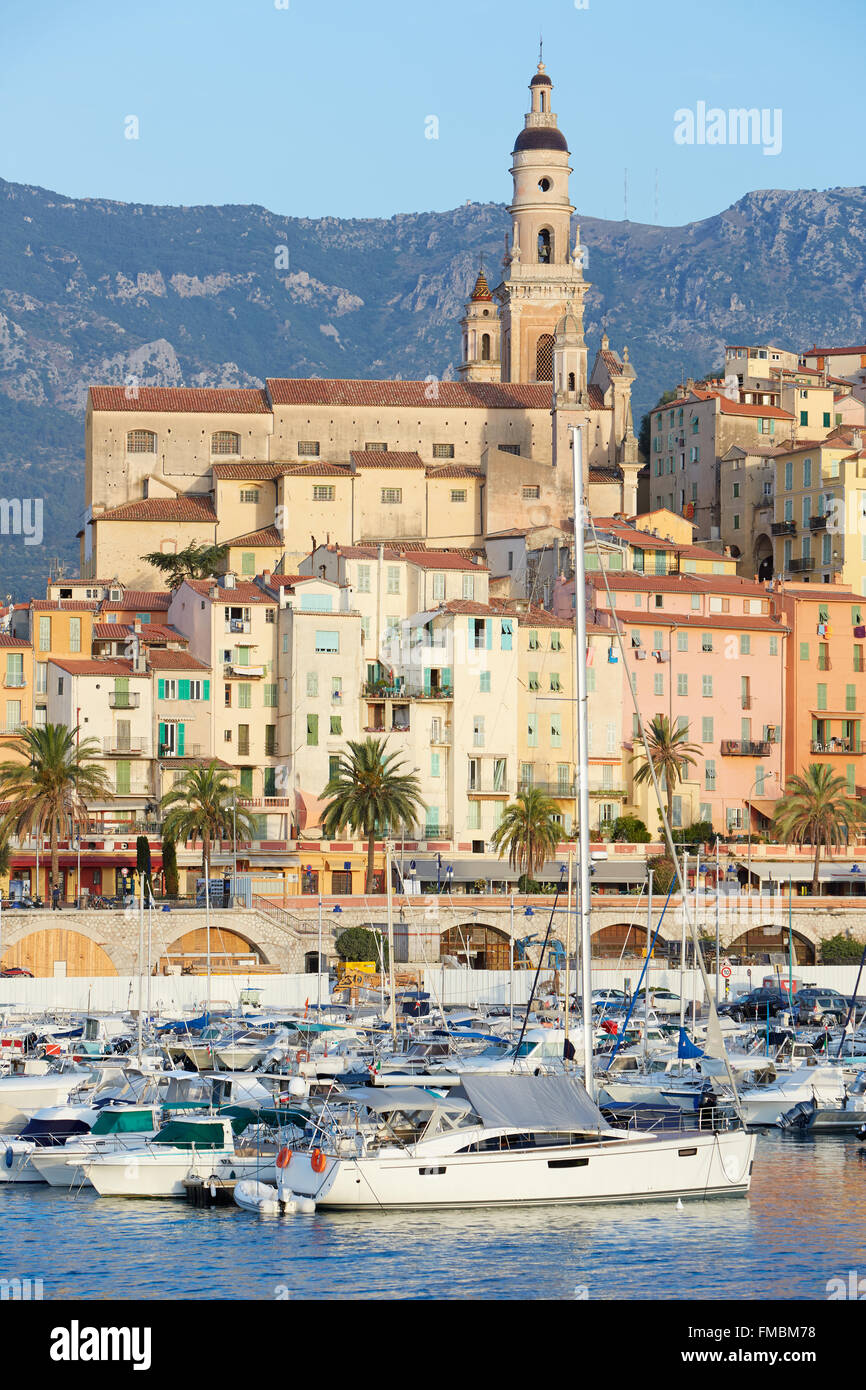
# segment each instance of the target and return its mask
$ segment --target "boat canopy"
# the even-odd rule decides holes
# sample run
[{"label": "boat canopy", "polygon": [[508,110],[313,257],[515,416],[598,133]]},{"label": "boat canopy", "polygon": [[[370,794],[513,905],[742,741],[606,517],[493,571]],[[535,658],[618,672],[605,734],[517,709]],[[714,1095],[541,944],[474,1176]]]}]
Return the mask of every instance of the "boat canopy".
[{"label": "boat canopy", "polygon": [[609,1126],[581,1082],[571,1075],[532,1076],[468,1073],[460,1078],[462,1087],[473,1109],[480,1117],[486,1128],[513,1127],[526,1130],[595,1132],[608,1130]]},{"label": "boat canopy", "polygon": [[204,1121],[192,1118],[173,1120],[166,1123],[153,1140],[153,1144],[166,1145],[181,1148],[222,1148],[226,1146],[227,1140],[226,1126],[221,1120]]},{"label": "boat canopy", "polygon": [[103,1136],[111,1134],[144,1133],[156,1130],[157,1124],[154,1109],[150,1107],[143,1108],[125,1107],[121,1109],[106,1109],[101,1112],[90,1132],[95,1136]]},{"label": "boat canopy", "polygon": [[441,1097],[419,1087],[396,1086],[387,1088],[361,1087],[347,1089],[343,1096],[356,1104],[360,1104],[377,1113],[389,1112],[398,1109],[406,1112],[446,1110],[450,1113],[468,1113],[472,1107],[467,1100],[451,1096]]}]

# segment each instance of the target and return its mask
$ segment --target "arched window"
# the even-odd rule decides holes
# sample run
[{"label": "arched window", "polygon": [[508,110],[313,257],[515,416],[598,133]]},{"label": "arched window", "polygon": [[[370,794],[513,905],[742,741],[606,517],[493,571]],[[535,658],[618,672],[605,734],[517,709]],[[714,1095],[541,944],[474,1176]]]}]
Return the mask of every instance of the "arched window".
[{"label": "arched window", "polygon": [[546,94],[542,91],[540,94],[540,108],[541,112],[545,112],[547,108],[546,107]]},{"label": "arched window", "polygon": [[536,357],[536,381],[540,382],[553,381],[553,352],[554,340],[553,335],[543,334],[538,338]]},{"label": "arched window", "polygon": [[490,335],[486,333],[482,335],[481,346],[481,361],[489,361],[491,353],[490,346]]},{"label": "arched window", "polygon": [[568,388],[567,388],[569,392],[574,392],[576,388],[576,381],[574,373],[569,373],[568,376]]},{"label": "arched window", "polygon": [[143,429],[135,429],[127,432],[126,447],[128,454],[141,453],[155,454],[157,450],[157,437],[155,432]]},{"label": "arched window", "polygon": [[232,431],[216,431],[211,438],[211,453],[217,455],[240,455],[240,436]]},{"label": "arched window", "polygon": [[552,249],[552,242],[550,230],[545,228],[538,232],[538,263],[543,264],[549,264],[551,261]]}]

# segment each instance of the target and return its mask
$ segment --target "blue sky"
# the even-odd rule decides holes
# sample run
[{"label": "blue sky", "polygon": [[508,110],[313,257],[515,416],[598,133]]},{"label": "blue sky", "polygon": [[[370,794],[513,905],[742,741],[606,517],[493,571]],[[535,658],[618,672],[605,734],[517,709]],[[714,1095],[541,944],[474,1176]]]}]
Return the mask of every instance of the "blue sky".
[{"label": "blue sky", "polygon": [[[521,126],[542,26],[546,64],[555,84],[554,106],[573,155],[572,199],[583,215],[622,218],[626,168],[630,220],[679,224],[712,215],[754,188],[821,188],[864,183],[859,83],[849,60],[862,52],[866,29],[865,0],[713,0],[587,0],[515,0],[145,0],[137,5],[126,0],[3,0],[3,81],[0,93],[0,176],[73,195],[163,204],[258,203],[284,215],[366,217],[453,207],[464,201],[508,201],[508,153]],[[782,110],[782,153],[765,156],[759,146],[677,145],[674,112],[698,106]],[[126,116],[139,118],[139,139],[123,136]],[[428,116],[438,117],[438,139],[424,138]]]}]

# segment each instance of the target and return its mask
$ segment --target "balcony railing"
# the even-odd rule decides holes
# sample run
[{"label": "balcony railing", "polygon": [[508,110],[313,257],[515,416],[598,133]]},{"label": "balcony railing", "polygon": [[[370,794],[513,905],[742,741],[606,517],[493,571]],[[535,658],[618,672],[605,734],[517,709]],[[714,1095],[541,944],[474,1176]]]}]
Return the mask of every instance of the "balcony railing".
[{"label": "balcony railing", "polygon": [[238,634],[249,634],[251,631],[251,620],[232,619],[224,623],[224,629],[225,633]]},{"label": "balcony railing", "polygon": [[824,741],[812,741],[810,748],[812,753],[831,754],[860,754],[862,748],[859,740],[848,738],[840,738],[833,737]]},{"label": "balcony railing", "polygon": [[796,536],[796,523],[793,521],[780,521],[771,523],[771,534],[775,536]]},{"label": "balcony railing", "polygon": [[828,519],[826,515],[814,515],[809,518],[809,527],[811,531],[822,531],[826,529]]},{"label": "balcony railing", "polygon": [[4,688],[25,688],[27,683],[23,673],[6,673],[4,680]]},{"label": "balcony railing", "polygon": [[789,565],[791,573],[809,572],[814,571],[816,564],[814,557],[792,558]]},{"label": "balcony railing", "polygon": [[177,748],[162,744],[158,748],[158,755],[159,759],[169,759],[181,757],[189,757],[196,758],[201,756],[203,751],[202,746],[198,744],[185,743],[183,754]]},{"label": "balcony railing", "polygon": [[452,731],[450,726],[440,729],[431,728],[430,739],[431,746],[450,746],[452,742]]},{"label": "balcony railing", "polygon": [[231,679],[236,678],[241,680],[248,679],[254,679],[262,678],[265,673],[265,669],[264,665],[254,666],[249,665],[245,666],[234,663],[224,663],[224,679]]},{"label": "balcony railing", "polygon": [[140,693],[134,692],[123,692],[115,691],[109,693],[108,699],[109,707],[115,709],[135,709],[140,707],[141,697]]},{"label": "balcony railing", "polygon": [[468,778],[467,785],[467,794],[478,796],[490,795],[494,796],[513,797],[515,786],[514,782],[508,779],[503,779],[497,785],[493,777],[485,777],[474,780]]},{"label": "balcony railing", "polygon": [[149,740],[140,738],[122,737],[103,737],[102,744],[103,754],[120,756],[149,757]]},{"label": "balcony railing", "polygon": [[756,741],[732,739],[721,739],[721,756],[739,756],[759,758],[763,758],[770,755],[772,744],[768,741]]},{"label": "balcony railing", "polygon": [[576,785],[574,781],[569,782],[551,781],[531,781],[519,780],[517,790],[518,795],[522,795],[534,790],[549,798],[572,799],[576,796]]}]

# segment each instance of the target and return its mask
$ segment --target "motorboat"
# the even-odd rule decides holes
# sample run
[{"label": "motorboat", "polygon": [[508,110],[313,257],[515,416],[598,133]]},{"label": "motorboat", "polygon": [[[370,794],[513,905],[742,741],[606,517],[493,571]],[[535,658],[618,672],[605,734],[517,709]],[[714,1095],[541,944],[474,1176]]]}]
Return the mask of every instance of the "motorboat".
[{"label": "motorboat", "polygon": [[197,1177],[203,1180],[251,1179],[275,1182],[278,1145],[235,1146],[233,1123],[248,1126],[249,1118],[236,1122],[225,1117],[209,1115],[187,1115],[168,1122],[141,1146],[130,1151],[101,1153],[80,1164],[81,1172],[100,1195],[131,1197],[185,1197],[184,1179]]},{"label": "motorboat", "polygon": [[740,1110],[744,1124],[754,1127],[779,1125],[782,1117],[794,1107],[804,1102],[819,1108],[835,1108],[842,1104],[849,1092],[849,1085],[853,1079],[842,1066],[811,1065],[778,1075],[767,1083],[741,1087],[739,1093]]},{"label": "motorboat", "polygon": [[359,1088],[345,1093],[346,1114],[323,1109],[313,1147],[294,1152],[278,1168],[277,1191],[281,1202],[304,1196],[324,1207],[386,1209],[608,1202],[742,1194],[748,1191],[756,1138],[734,1122],[724,1121],[717,1128],[652,1132],[612,1128],[576,1077],[570,1074],[529,1076],[466,1073],[459,1090],[442,1097],[420,1088]]},{"label": "motorboat", "polygon": [[69,1188],[79,1186],[84,1180],[83,1165],[93,1157],[105,1153],[128,1152],[141,1146],[158,1133],[162,1121],[161,1112],[157,1105],[109,1105],[99,1111],[88,1133],[70,1137],[59,1147],[43,1148],[31,1154],[31,1166],[45,1182],[54,1187]]},{"label": "motorboat", "polygon": [[91,1126],[98,1117],[98,1112],[89,1107],[73,1106],[57,1106],[37,1111],[17,1136],[9,1138],[4,1148],[0,1148],[0,1183],[37,1183],[45,1180],[33,1162],[33,1158],[43,1152],[53,1152],[58,1145],[61,1152],[67,1140],[73,1136],[77,1138],[89,1133]]},{"label": "motorboat", "polygon": [[16,1075],[0,1077],[0,1134],[18,1134],[37,1111],[66,1104],[71,1094],[89,1074],[74,1070],[62,1071],[51,1071],[38,1075]]}]

